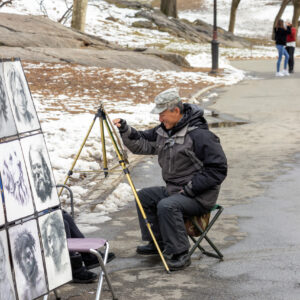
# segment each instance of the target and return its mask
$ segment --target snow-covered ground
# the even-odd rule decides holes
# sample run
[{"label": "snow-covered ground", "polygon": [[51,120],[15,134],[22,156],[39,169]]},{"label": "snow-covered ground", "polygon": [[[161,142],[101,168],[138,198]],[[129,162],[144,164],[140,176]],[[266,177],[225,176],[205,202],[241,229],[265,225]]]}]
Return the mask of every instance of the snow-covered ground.
[{"label": "snow-covered ground", "polygon": [[[99,99],[103,102],[111,118],[121,117],[127,120],[132,126],[145,127],[157,123],[157,116],[149,114],[153,104],[145,103],[135,104],[136,92],[126,95],[126,100],[119,99],[114,101],[118,96],[119,91],[115,91],[114,98],[102,91],[97,99],[91,99],[90,94],[96,92],[88,89],[85,94],[71,95],[65,92],[58,95],[45,95],[37,90],[32,94],[45,135],[51,160],[55,171],[56,182],[61,183],[69,169],[94,116],[91,112]],[[87,13],[86,32],[99,36],[109,41],[128,47],[158,47],[172,51],[184,51],[189,53],[186,58],[192,66],[202,68],[211,68],[210,44],[203,44],[189,43],[179,38],[175,38],[167,33],[153,30],[133,28],[129,25],[138,20],[134,16],[137,11],[130,9],[121,9],[102,0],[90,0]],[[236,57],[243,58],[276,57],[277,53],[275,47],[254,46],[250,49],[240,49],[224,48],[220,45],[220,67],[225,71],[219,76],[211,76],[206,72],[162,72],[150,70],[141,70],[137,71],[112,69],[108,70],[101,68],[80,66],[77,71],[86,73],[93,72],[99,76],[106,76],[116,83],[126,79],[126,86],[133,89],[139,86],[141,99],[147,96],[145,91],[147,86],[156,84],[156,88],[163,89],[162,79],[167,82],[171,82],[176,86],[194,84],[198,82],[209,84],[222,84],[227,85],[234,84],[244,79],[245,73],[232,67],[228,59]],[[236,20],[236,34],[252,37],[269,37],[273,21],[280,5],[267,5],[268,0],[259,0],[254,6],[252,1],[241,1]],[[1,8],[0,12],[40,15],[44,14],[56,22],[72,4],[72,0],[14,0],[12,5]],[[78,169],[91,170],[99,170],[99,164],[94,161],[93,156],[101,159],[102,155],[99,145],[99,132],[93,130],[77,165]],[[106,221],[108,213],[119,208],[131,198],[127,196],[120,200],[118,195],[130,193],[130,186],[122,184],[103,204],[96,205],[97,221]],[[198,18],[212,24],[212,5],[207,4],[203,11],[186,11],[180,12],[179,17],[191,20]],[[231,0],[218,0],[218,25],[227,29]],[[83,204],[83,200],[87,191],[93,184],[86,187],[74,187],[75,203],[79,206]],[[35,69],[42,69],[50,65],[42,64],[25,64],[24,68],[27,73]],[[60,103],[66,103],[70,111],[58,110],[53,110],[53,106]],[[107,148],[109,161],[115,158],[113,146],[108,143]],[[292,13],[289,6],[283,18],[292,18]],[[52,68],[64,68],[58,64]],[[70,26],[70,18],[65,25]],[[298,49],[295,55],[300,55]],[[69,74],[63,74],[65,79]]]}]

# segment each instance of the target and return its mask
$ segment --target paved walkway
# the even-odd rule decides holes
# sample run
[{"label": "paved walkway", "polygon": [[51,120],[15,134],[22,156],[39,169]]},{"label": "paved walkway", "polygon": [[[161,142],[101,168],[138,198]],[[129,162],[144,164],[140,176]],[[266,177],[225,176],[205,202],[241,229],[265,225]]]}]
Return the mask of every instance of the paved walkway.
[{"label": "paved walkway", "polygon": [[[116,253],[117,257],[108,267],[112,281],[120,300],[141,299],[147,300],[174,299],[290,299],[299,299],[300,291],[299,265],[300,253],[299,217],[300,211],[299,199],[300,189],[300,153],[299,149],[300,133],[300,87],[299,82],[300,74],[282,78],[275,78],[275,60],[234,62],[237,67],[249,71],[249,75],[254,76],[234,86],[218,89],[216,103],[211,105],[214,110],[244,119],[248,124],[237,126],[214,128],[213,131],[220,137],[229,161],[229,174],[223,186],[219,201],[225,208],[222,218],[216,225],[211,235],[226,256],[222,263],[213,258],[193,256],[192,265],[186,270],[166,274],[159,257],[141,257],[134,252],[136,247],[141,241],[133,202],[118,213],[111,214],[112,220],[103,224],[99,224],[99,230],[91,236],[109,236],[112,250]],[[161,183],[159,172],[155,158],[150,157],[132,170],[133,180],[137,188]],[[94,299],[96,285],[79,285],[69,284],[60,289],[62,299]],[[110,293],[105,288],[102,299],[110,299]],[[296,60],[296,65],[300,66],[300,61]]]}]

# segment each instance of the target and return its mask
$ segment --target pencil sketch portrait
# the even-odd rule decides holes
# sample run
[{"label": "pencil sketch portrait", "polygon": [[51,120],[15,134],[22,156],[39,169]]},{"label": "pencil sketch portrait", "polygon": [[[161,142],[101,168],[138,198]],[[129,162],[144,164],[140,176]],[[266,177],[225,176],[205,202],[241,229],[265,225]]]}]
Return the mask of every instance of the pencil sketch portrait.
[{"label": "pencil sketch portrait", "polygon": [[13,255],[17,288],[20,299],[32,299],[40,296],[46,292],[46,285],[40,245],[37,230],[36,221],[34,220],[19,226],[22,228],[13,227],[10,231]]},{"label": "pencil sketch portrait", "polygon": [[22,153],[19,141],[12,141],[14,142],[4,143],[0,145],[0,167],[6,207],[8,221],[14,220],[28,215],[33,213],[33,207],[31,191],[30,190],[28,178]]},{"label": "pencil sketch portrait", "polygon": [[24,132],[37,129],[39,128],[39,124],[29,90],[21,64],[18,60],[14,62],[4,62],[4,73],[7,91],[16,121],[19,132]]},{"label": "pencil sketch portrait", "polygon": [[2,69],[2,63],[0,63],[0,138],[11,136],[17,134],[17,132],[14,121],[10,106],[8,100],[6,93],[5,84]]},{"label": "pencil sketch portrait", "polygon": [[44,249],[46,265],[47,273],[48,275],[49,289],[51,285],[51,289],[61,285],[67,282],[72,279],[70,264],[69,253],[67,247],[66,235],[63,221],[60,210],[52,213],[44,216],[40,218],[40,222],[42,238]]},{"label": "pencil sketch portrait", "polygon": [[6,232],[1,230],[0,235],[0,299],[11,300],[16,300],[13,285],[11,269],[9,261],[8,250],[7,245]]},{"label": "pencil sketch portrait", "polygon": [[45,209],[50,207],[59,205],[59,201],[52,171],[49,158],[43,136],[41,134],[23,139],[21,141],[21,146],[23,149],[26,163],[33,192],[34,200],[38,211]]}]

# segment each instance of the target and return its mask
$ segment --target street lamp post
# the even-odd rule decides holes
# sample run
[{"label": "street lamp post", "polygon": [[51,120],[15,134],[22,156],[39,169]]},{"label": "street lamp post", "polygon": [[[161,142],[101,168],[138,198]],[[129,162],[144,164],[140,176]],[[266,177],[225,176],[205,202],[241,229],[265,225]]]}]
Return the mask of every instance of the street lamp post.
[{"label": "street lamp post", "polygon": [[218,71],[218,66],[219,48],[219,43],[217,39],[217,0],[214,0],[214,13],[213,32],[213,38],[211,42],[212,58],[212,68],[211,73],[217,73]]}]

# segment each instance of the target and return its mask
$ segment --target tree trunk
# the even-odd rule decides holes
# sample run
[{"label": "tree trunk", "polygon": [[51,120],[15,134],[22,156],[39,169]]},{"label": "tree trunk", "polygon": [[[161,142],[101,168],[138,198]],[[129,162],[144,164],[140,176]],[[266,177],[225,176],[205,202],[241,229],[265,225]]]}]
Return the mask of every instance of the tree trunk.
[{"label": "tree trunk", "polygon": [[294,6],[294,10],[292,22],[293,27],[295,27],[298,32],[299,23],[300,9],[300,0],[294,0],[293,2]]},{"label": "tree trunk", "polygon": [[178,17],[177,12],[177,0],[161,0],[161,3],[160,8],[161,12],[168,16],[170,16],[176,18]]},{"label": "tree trunk", "polygon": [[73,11],[72,16],[71,27],[78,30],[82,32],[84,32],[85,29],[86,13],[87,8],[88,0],[73,0]]},{"label": "tree trunk", "polygon": [[282,16],[282,13],[283,15],[285,9],[289,2],[290,4],[291,0],[282,0],[282,3],[279,11],[277,15],[273,24],[272,33],[272,40],[275,40],[275,35],[274,28],[276,25],[278,21]]},{"label": "tree trunk", "polygon": [[228,31],[232,33],[234,32],[235,23],[236,17],[236,13],[238,6],[240,2],[240,0],[232,0],[231,8],[230,19]]}]

